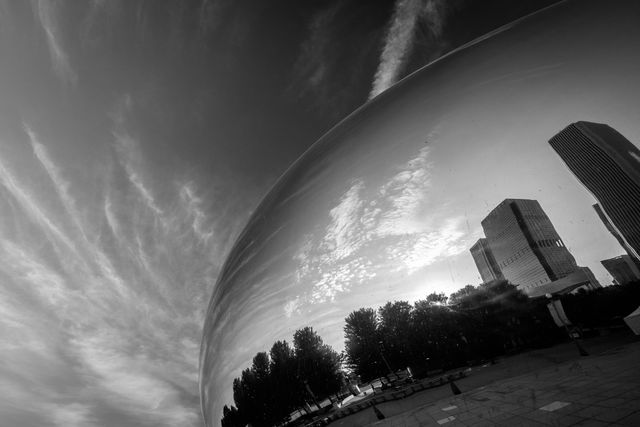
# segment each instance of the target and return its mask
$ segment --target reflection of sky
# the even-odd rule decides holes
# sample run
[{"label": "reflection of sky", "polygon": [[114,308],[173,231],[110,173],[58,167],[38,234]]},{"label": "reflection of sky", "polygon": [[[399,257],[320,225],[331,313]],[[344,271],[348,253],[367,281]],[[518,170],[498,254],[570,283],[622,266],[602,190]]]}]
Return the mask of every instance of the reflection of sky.
[{"label": "reflection of sky", "polygon": [[611,281],[598,261],[623,252],[592,210],[593,199],[564,166],[546,141],[572,121],[583,120],[607,123],[636,143],[640,138],[640,126],[637,122],[640,79],[640,30],[634,17],[617,5],[601,10],[588,3],[579,11],[576,4],[564,4],[519,23],[473,47],[443,59],[381,97],[316,146],[316,151],[291,171],[289,181],[279,188],[281,203],[270,205],[260,223],[249,229],[237,250],[252,242],[246,253],[252,258],[231,276],[228,269],[217,293],[218,303],[208,315],[217,320],[215,332],[209,323],[205,339],[212,339],[204,387],[216,393],[214,414],[219,413],[219,405],[230,401],[231,381],[257,351],[266,350],[275,339],[289,339],[296,328],[311,324],[335,349],[342,349],[342,321],[349,312],[360,307],[376,307],[389,300],[422,298],[432,291],[450,293],[467,284],[481,281],[468,249],[483,233],[479,222],[504,198],[537,198],[580,266],[589,266],[604,285]]}]

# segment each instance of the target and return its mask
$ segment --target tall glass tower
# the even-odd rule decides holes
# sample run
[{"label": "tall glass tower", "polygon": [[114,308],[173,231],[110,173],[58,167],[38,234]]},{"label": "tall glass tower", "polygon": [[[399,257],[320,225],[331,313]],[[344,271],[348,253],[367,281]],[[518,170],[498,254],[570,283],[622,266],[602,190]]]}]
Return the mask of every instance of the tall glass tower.
[{"label": "tall glass tower", "polygon": [[614,235],[624,240],[622,244],[629,253],[637,258],[640,253],[640,150],[622,135],[608,125],[581,121],[570,125],[550,139],[549,143],[571,171],[598,201],[599,209],[603,212],[598,212],[601,218],[606,219],[605,224],[610,231],[615,230]]},{"label": "tall glass tower", "polygon": [[565,246],[550,220],[537,200],[517,199],[506,199],[497,206],[481,223],[486,237],[498,267],[506,279],[527,293],[533,288],[561,279],[577,271],[578,267],[574,258]]},{"label": "tall glass tower", "polygon": [[470,249],[474,261],[484,283],[490,282],[490,281],[504,278],[497,263],[486,238],[480,238]]}]

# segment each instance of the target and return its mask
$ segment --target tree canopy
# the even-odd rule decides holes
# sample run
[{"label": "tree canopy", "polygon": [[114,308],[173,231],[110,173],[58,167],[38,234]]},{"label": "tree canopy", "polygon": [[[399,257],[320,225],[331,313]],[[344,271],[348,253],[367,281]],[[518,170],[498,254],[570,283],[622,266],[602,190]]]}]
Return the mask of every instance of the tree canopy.
[{"label": "tree canopy", "polygon": [[514,286],[503,280],[477,286],[467,285],[447,298],[443,293],[431,293],[424,299],[411,304],[405,301],[388,302],[376,310],[369,308],[361,308],[349,314],[345,320],[345,351],[348,367],[365,381],[387,374],[389,370],[397,370],[412,366],[414,373],[435,369],[445,369],[464,365],[474,360],[490,359],[509,350],[540,344],[534,341],[547,330],[551,339],[557,335],[545,307],[530,300]]},{"label": "tree canopy", "polygon": [[254,356],[251,367],[242,371],[240,378],[236,378],[233,383],[233,394],[235,406],[224,406],[222,422],[223,427],[237,427],[249,424],[255,427],[269,426],[281,423],[296,409],[304,405],[306,401],[312,402],[324,399],[342,388],[342,377],[339,354],[328,345],[323,343],[322,339],[310,326],[295,331],[293,339],[293,348],[285,341],[276,341],[269,352],[259,352]]},{"label": "tree canopy", "polygon": [[[258,427],[282,424],[295,409],[329,398],[343,388],[342,360],[346,368],[365,382],[387,375],[391,371],[411,367],[416,377],[426,375],[428,371],[449,369],[489,359],[508,352],[549,345],[567,337],[553,322],[546,306],[546,299],[532,300],[504,279],[476,286],[468,285],[447,297],[442,293],[432,293],[412,304],[406,301],[388,302],[377,308],[360,308],[350,313],[345,319],[344,333],[345,347],[342,357],[321,339],[311,326],[294,331],[292,346],[286,341],[276,341],[268,352],[258,352],[249,366],[233,382],[233,395],[235,406],[225,406],[223,410],[222,427],[251,426]],[[575,323],[590,326],[618,321],[640,304],[640,286],[635,283],[622,286],[611,286],[591,292],[580,292],[562,297],[568,315]]]}]

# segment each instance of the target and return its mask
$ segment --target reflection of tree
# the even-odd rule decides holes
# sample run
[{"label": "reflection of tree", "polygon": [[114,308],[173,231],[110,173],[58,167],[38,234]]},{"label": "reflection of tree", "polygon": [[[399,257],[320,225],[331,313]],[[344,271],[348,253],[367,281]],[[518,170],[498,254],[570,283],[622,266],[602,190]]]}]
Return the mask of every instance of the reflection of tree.
[{"label": "reflection of tree", "polygon": [[270,392],[270,387],[271,383],[269,358],[266,352],[260,352],[254,357],[252,367],[248,368],[243,371],[240,379],[236,378],[233,385],[234,399],[238,411],[242,417],[256,427],[269,425],[274,416],[273,396]]},{"label": "reflection of tree", "polygon": [[277,412],[276,421],[285,417],[298,407],[300,407],[304,402],[297,371],[298,363],[294,351],[285,340],[274,343],[270,351],[270,371],[272,383],[271,393],[276,396],[274,404],[277,408]]},{"label": "reflection of tree", "polygon": [[255,427],[268,426],[280,423],[287,419],[290,413],[304,405],[305,400],[322,400],[339,391],[342,385],[339,354],[323,342],[321,337],[309,326],[295,332],[293,350],[286,341],[279,341],[273,344],[269,354],[265,352],[257,353],[253,360],[252,366],[243,371],[240,378],[236,378],[233,383],[235,407],[223,407],[222,427],[234,427],[249,424]]},{"label": "reflection of tree", "polygon": [[408,366],[411,359],[411,315],[412,305],[405,301],[387,302],[378,311],[380,319],[379,330],[382,346],[381,350],[392,368],[395,369],[404,368]]},{"label": "reflection of tree", "polygon": [[[552,341],[557,335],[544,306],[530,300],[514,286],[505,281],[497,281],[477,287],[469,285],[449,297],[450,305],[446,305],[447,297],[443,294],[433,293],[412,305],[403,301],[386,303],[376,311],[367,307],[353,312],[345,320],[345,353],[350,368],[366,381],[386,373],[379,356],[383,348],[384,356],[394,370],[411,366],[416,375],[425,374],[427,369],[447,369],[464,365],[475,360],[491,359],[507,351],[541,344],[539,337],[547,332]],[[382,348],[376,348],[376,339],[381,342]]]},{"label": "reflection of tree", "polygon": [[635,310],[640,304],[640,280],[623,285],[616,285],[599,288],[589,292],[581,290],[574,294],[563,295],[561,299],[564,309],[570,321],[583,327],[590,328],[594,328],[618,324],[623,325],[623,318]]},{"label": "reflection of tree", "polygon": [[345,337],[345,357],[347,366],[356,374],[360,376],[362,380],[367,381],[385,374],[385,368],[379,354],[379,340],[378,323],[376,311],[370,308],[362,308],[351,313],[345,320],[345,325],[344,329]]},{"label": "reflection of tree", "polygon": [[[429,371],[453,368],[484,360],[491,360],[497,356],[509,352],[549,345],[563,338],[563,332],[554,325],[546,306],[546,299],[532,300],[506,281],[498,280],[475,287],[469,285],[452,294],[447,305],[445,295],[433,293],[412,305],[405,301],[389,302],[377,309],[362,308],[351,313],[345,319],[345,350],[342,358],[310,327],[297,330],[293,338],[293,349],[285,340],[274,343],[270,351],[256,354],[251,367],[244,370],[233,384],[235,407],[224,406],[222,425],[228,427],[251,425],[257,427],[282,423],[297,408],[305,406],[305,402],[322,401],[341,389],[342,383],[340,368],[342,359],[347,367],[365,382],[389,374],[386,362],[393,371],[410,366],[415,376],[424,376]],[[618,323],[640,304],[640,282],[621,286],[612,286],[561,297],[572,323],[592,328]]]},{"label": "reflection of tree", "polygon": [[413,353],[417,356],[412,362],[419,366],[428,363],[428,367],[445,367],[452,362],[459,344],[460,316],[448,307],[434,305],[426,300],[416,301],[412,315],[411,331],[413,338]]},{"label": "reflection of tree", "polygon": [[431,304],[441,304],[443,305],[447,303],[448,299],[448,297],[443,293],[439,293],[433,292],[427,296],[426,301]]},{"label": "reflection of tree", "polygon": [[466,285],[466,286],[451,294],[449,298],[449,302],[452,304],[455,304],[465,297],[475,292],[476,288],[475,286],[471,285]]},{"label": "reflection of tree", "polygon": [[305,327],[295,332],[294,337],[294,343],[295,355],[299,368],[299,376],[312,398],[323,399],[338,391],[342,385],[342,379],[340,371],[340,356],[328,345],[323,343],[322,338],[310,327]]}]

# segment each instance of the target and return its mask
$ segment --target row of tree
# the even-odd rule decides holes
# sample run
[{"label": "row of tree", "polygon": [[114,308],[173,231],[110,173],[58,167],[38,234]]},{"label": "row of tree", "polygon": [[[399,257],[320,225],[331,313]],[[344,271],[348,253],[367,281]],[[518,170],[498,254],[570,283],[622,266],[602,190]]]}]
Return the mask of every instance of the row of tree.
[{"label": "row of tree", "polygon": [[622,285],[616,285],[599,288],[589,292],[585,292],[581,291],[571,294],[564,295],[561,299],[564,309],[569,319],[573,322],[585,328],[595,328],[615,324],[622,325],[624,317],[634,311],[640,303],[640,282],[633,282]]},{"label": "row of tree", "polygon": [[[438,370],[445,370],[493,359],[499,355],[524,349],[548,346],[566,338],[566,333],[555,325],[549,312],[546,298],[531,299],[503,279],[478,286],[469,285],[448,296],[434,293],[413,304],[406,301],[388,302],[377,309],[363,308],[351,312],[345,319],[345,352],[341,358],[312,328],[306,327],[294,332],[292,348],[286,341],[277,341],[269,351],[256,354],[251,367],[244,370],[233,384],[235,406],[224,408],[223,427],[276,425],[285,421],[294,410],[329,398],[346,384],[344,370],[366,382],[408,367],[419,377]],[[561,297],[566,313],[575,324],[586,327],[622,322],[622,317],[640,305],[640,282],[622,286],[610,286],[590,292],[583,291]]]},{"label": "row of tree", "polygon": [[484,359],[488,360],[508,351],[513,351],[523,347],[550,345],[561,336],[553,323],[545,306],[528,298],[514,286],[504,281],[496,281],[479,287],[467,286],[447,298],[444,294],[433,294],[413,304],[405,301],[388,302],[376,310],[372,308],[362,308],[349,314],[344,322],[346,366],[364,381],[386,375],[391,371],[408,367],[418,376],[426,374],[426,370],[449,369]]},{"label": "row of tree", "polygon": [[293,411],[299,408],[309,406],[307,402],[317,404],[340,390],[344,384],[341,370],[340,355],[324,342],[320,336],[309,326],[295,331],[293,338],[293,348],[285,341],[279,341],[273,344],[269,353],[263,352],[257,353],[253,360],[252,366],[243,371],[240,378],[236,378],[233,383],[233,393],[235,406],[225,406],[223,410],[222,427],[245,426],[249,424],[255,427],[276,425],[286,420]]}]

